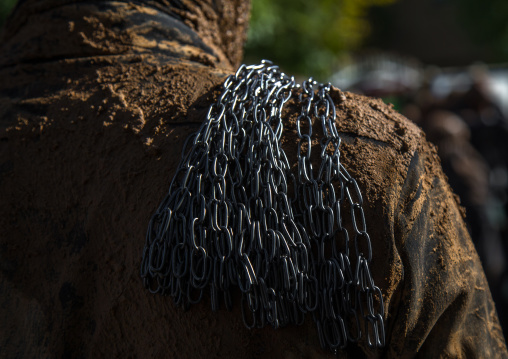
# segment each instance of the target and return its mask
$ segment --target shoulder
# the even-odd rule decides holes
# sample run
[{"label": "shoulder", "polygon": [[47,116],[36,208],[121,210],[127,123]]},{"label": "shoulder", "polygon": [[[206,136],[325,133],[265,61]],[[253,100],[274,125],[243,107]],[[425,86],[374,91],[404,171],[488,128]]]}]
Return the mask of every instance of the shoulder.
[{"label": "shoulder", "polygon": [[422,143],[426,143],[425,136],[422,130],[416,125],[395,110],[393,109],[393,105],[384,103],[381,99],[369,97],[342,91],[333,87],[330,94],[336,104],[337,114],[337,124],[339,132],[356,137],[360,137],[385,144],[400,152],[401,155],[415,151]]},{"label": "shoulder", "polygon": [[[337,128],[343,140],[342,155],[342,160],[350,171],[357,176],[360,183],[373,193],[382,194],[384,198],[397,193],[407,182],[407,178],[412,166],[417,162],[422,164],[424,169],[422,179],[432,182],[432,177],[438,177],[446,182],[446,179],[442,173],[440,161],[435,146],[426,140],[424,132],[416,125],[380,99],[373,98],[341,91],[333,88],[331,95],[336,104],[337,116]],[[398,196],[392,196],[391,202],[395,201]]]}]

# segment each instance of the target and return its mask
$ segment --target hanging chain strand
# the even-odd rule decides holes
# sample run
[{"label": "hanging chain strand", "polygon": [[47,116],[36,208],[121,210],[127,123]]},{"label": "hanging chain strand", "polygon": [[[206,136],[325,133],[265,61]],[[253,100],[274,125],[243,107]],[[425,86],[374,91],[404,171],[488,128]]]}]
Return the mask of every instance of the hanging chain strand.
[{"label": "hanging chain strand", "polygon": [[[335,105],[329,94],[330,85],[319,84],[311,79],[300,86],[268,61],[263,61],[260,65],[242,66],[224,82],[222,95],[211,105],[206,119],[198,131],[186,140],[180,162],[166,196],[150,220],[142,257],[141,274],[144,284],[151,292],[171,295],[176,305],[187,307],[200,301],[205,291],[209,292],[212,310],[218,310],[222,301],[228,310],[232,307],[231,290],[236,287],[242,292],[241,309],[244,323],[249,328],[260,328],[268,324],[275,328],[303,323],[308,311],[316,323],[321,346],[332,351],[345,348],[348,342],[358,342],[364,332],[369,348],[385,346],[383,297],[381,291],[374,283],[369,266],[372,259],[372,247],[366,227],[362,196],[357,183],[340,162],[340,138],[337,130]],[[297,88],[301,112],[296,121],[296,131],[298,139],[297,170],[294,174],[281,144],[283,130],[282,109]],[[320,121],[322,126],[320,166],[315,174],[311,162],[313,123]],[[351,216],[350,229],[354,231],[355,265],[350,262],[349,237],[342,214],[348,211]],[[288,196],[288,188],[294,188],[294,196]]]}]

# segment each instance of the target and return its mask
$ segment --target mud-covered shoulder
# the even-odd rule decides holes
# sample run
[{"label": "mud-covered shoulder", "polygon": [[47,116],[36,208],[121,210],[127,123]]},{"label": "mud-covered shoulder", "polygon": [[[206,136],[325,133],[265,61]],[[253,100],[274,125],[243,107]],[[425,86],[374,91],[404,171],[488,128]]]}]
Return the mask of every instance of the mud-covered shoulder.
[{"label": "mud-covered shoulder", "polygon": [[[383,153],[383,158],[388,156],[391,160],[383,165],[373,165],[376,171],[369,174],[370,178],[378,178],[380,183],[396,174],[399,181],[405,181],[410,165],[415,157],[421,156],[425,157],[428,178],[441,177],[447,184],[447,178],[442,172],[440,160],[435,146],[426,140],[424,132],[415,124],[395,110],[392,105],[384,103],[381,99],[345,92],[333,87],[330,94],[336,105],[337,117],[336,124],[344,144],[343,152],[350,157],[361,158],[364,163],[360,163],[356,160],[351,160],[350,166],[354,172],[357,167],[359,172],[364,172],[363,168],[375,158],[377,163],[385,161],[377,156],[377,152]],[[364,178],[365,182],[370,182],[368,178]],[[383,173],[377,173],[380,169]]]},{"label": "mud-covered shoulder", "polygon": [[415,150],[419,143],[425,140],[425,136],[420,128],[395,110],[393,109],[391,105],[385,104],[382,100],[342,91],[336,88],[332,88],[330,94],[336,105],[337,113],[337,124],[339,132],[356,136],[360,136],[383,142],[398,150],[402,153],[411,152]]}]

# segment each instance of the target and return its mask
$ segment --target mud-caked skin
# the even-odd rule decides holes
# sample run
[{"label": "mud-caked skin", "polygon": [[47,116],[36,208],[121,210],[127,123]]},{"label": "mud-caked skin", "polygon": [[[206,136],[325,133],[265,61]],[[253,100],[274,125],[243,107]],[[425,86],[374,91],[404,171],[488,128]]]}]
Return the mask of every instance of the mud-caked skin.
[{"label": "mud-caked skin", "polygon": [[[3,33],[0,45],[0,340],[1,356],[29,358],[61,357],[232,358],[275,358],[334,357],[322,349],[311,317],[300,327],[245,329],[237,299],[232,311],[211,312],[208,298],[186,311],[174,306],[170,297],[153,295],[143,288],[139,268],[149,218],[165,194],[177,165],[184,140],[202,123],[225,78],[239,65],[250,5],[239,1],[178,1],[118,2],[51,0],[25,0],[16,10]],[[363,341],[338,353],[343,358],[421,357],[498,358],[508,354],[483,270],[463,222],[462,210],[443,176],[436,152],[418,128],[380,101],[332,89],[331,94],[337,106],[337,126],[343,139],[341,160],[357,180],[364,195],[367,223],[373,246],[372,274],[384,297],[387,343],[385,349],[369,351]],[[295,157],[297,105],[287,105],[283,146],[291,161]]]}]

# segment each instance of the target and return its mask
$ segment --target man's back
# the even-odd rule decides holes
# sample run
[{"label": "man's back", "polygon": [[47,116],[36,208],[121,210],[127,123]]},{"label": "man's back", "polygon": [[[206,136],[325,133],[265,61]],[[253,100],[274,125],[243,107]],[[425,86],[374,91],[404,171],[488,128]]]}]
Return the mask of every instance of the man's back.
[{"label": "man's back", "polygon": [[[138,274],[147,223],[167,189],[178,164],[185,139],[199,127],[239,57],[199,38],[193,29],[156,7],[109,2],[92,5],[80,4],[55,6],[27,17],[21,8],[1,49],[0,78],[6,79],[0,86],[0,212],[2,232],[0,238],[1,346],[10,356],[33,357],[53,356],[88,357],[286,357],[327,356],[319,347],[318,335],[309,315],[303,326],[246,330],[242,321],[238,294],[234,295],[233,311],[211,312],[208,296],[185,312],[173,305],[172,298],[151,294],[143,288]],[[460,209],[441,172],[435,151],[425,140],[421,131],[380,101],[332,90],[331,95],[337,105],[343,164],[357,180],[365,198],[365,212],[373,246],[372,274],[384,296],[387,348],[370,353],[363,342],[349,345],[344,357],[359,357],[363,350],[373,355],[434,357],[438,355],[491,357],[507,355],[505,345],[481,266],[461,218]],[[295,119],[297,114],[290,105],[284,116],[286,126],[282,144],[291,161],[296,151]],[[48,25],[31,27],[38,21]]]}]

